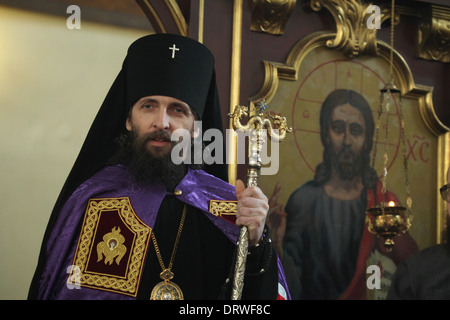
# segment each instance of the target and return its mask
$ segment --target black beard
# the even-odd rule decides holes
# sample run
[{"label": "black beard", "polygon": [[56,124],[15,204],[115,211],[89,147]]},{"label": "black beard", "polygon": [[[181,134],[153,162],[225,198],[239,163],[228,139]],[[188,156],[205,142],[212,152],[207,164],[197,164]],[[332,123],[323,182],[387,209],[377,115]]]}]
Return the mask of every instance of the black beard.
[{"label": "black beard", "polygon": [[134,155],[128,165],[130,172],[138,182],[148,183],[160,179],[166,187],[167,191],[173,191],[174,189],[182,179],[186,173],[186,168],[184,164],[176,165],[172,162],[171,156],[171,152],[168,153],[159,157],[154,155],[146,149],[145,145],[142,145],[134,151]]},{"label": "black beard", "polygon": [[[133,131],[123,135],[118,140],[119,146],[119,150],[111,161],[112,164],[116,163],[120,163],[128,166],[130,172],[137,182],[144,183],[151,183],[157,181],[162,181],[168,191],[173,191],[186,174],[187,170],[187,165],[182,163],[180,164],[174,164],[171,157],[172,149],[178,143],[174,141],[170,141],[170,134],[166,131],[159,131],[146,134],[139,138],[137,132]],[[171,150],[166,154],[156,155],[147,149],[148,140],[158,138],[168,141],[172,144]],[[189,165],[194,169],[201,169],[202,164],[197,165]]]},{"label": "black beard", "polygon": [[[361,161],[361,157],[357,157],[349,146],[343,146],[337,155],[331,147],[330,149],[331,163],[334,168],[342,180],[347,181],[353,180],[354,178],[361,174],[362,165]],[[344,159],[344,153],[350,154],[350,159]]]}]

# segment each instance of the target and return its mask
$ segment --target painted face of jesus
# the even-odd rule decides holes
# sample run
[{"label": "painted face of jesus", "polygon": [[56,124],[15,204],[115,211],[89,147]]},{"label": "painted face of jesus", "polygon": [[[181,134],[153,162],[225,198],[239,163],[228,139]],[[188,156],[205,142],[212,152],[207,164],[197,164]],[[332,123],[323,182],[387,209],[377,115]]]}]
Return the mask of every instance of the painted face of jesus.
[{"label": "painted face of jesus", "polygon": [[346,180],[350,180],[360,173],[361,165],[361,154],[364,148],[366,129],[364,118],[360,111],[349,104],[346,104],[335,107],[331,116],[331,123],[328,130],[329,130],[330,147],[332,148],[333,160],[333,165],[342,179]]}]

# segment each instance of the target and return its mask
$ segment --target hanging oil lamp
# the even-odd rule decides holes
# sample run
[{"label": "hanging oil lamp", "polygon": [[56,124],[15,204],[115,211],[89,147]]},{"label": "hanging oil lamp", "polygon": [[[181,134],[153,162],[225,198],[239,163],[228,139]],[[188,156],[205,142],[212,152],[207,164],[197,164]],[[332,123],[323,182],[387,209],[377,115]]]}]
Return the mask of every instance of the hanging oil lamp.
[{"label": "hanging oil lamp", "polygon": [[[380,101],[375,136],[376,141],[373,156],[372,166],[374,168],[377,151],[376,145],[379,140],[379,133],[382,122],[384,121],[384,143],[383,166],[383,173],[380,179],[381,180],[381,200],[375,206],[367,209],[366,221],[368,225],[368,231],[380,237],[385,240],[384,245],[387,251],[391,251],[395,244],[394,237],[406,232],[410,229],[413,217],[411,213],[412,201],[409,181],[408,176],[407,157],[407,153],[405,133],[405,123],[402,111],[402,97],[401,92],[395,85],[393,79],[393,53],[394,31],[394,0],[392,0],[391,11],[391,35],[390,58],[390,72],[389,79],[385,87],[380,90]],[[387,184],[388,172],[387,168],[389,160],[389,156],[387,150],[389,134],[389,113],[391,108],[397,100],[401,126],[400,128],[403,156],[403,167],[405,176],[406,198],[406,205],[387,200]],[[376,200],[380,198],[375,196]]]}]

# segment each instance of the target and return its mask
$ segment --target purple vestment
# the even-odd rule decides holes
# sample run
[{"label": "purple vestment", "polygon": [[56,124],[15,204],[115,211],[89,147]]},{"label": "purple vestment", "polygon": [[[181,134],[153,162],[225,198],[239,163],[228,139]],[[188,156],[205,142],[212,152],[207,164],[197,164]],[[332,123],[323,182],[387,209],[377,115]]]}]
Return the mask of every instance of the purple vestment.
[{"label": "purple vestment", "polygon": [[[79,186],[64,205],[59,215],[45,248],[45,263],[39,282],[39,299],[111,299],[122,300],[135,299],[151,233],[162,201],[167,194],[162,184],[137,184],[123,165],[115,165],[103,169]],[[239,227],[223,218],[210,212],[210,200],[236,201],[235,187],[201,170],[190,170],[175,189],[181,191],[177,198],[189,205],[199,209],[235,244],[239,235]],[[278,263],[279,294],[285,298],[289,296],[281,264]],[[109,268],[115,270],[110,273],[102,271]]]}]

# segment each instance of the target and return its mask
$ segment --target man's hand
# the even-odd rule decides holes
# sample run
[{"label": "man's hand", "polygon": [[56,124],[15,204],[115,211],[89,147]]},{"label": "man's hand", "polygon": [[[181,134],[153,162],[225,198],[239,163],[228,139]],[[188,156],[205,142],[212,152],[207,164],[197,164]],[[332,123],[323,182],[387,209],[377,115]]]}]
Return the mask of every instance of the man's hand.
[{"label": "man's hand", "polygon": [[246,188],[242,180],[237,180],[235,188],[238,202],[237,204],[236,223],[239,226],[245,226],[248,228],[249,236],[249,245],[252,246],[256,245],[261,240],[269,207],[267,198],[260,188],[256,187],[250,187]]}]

